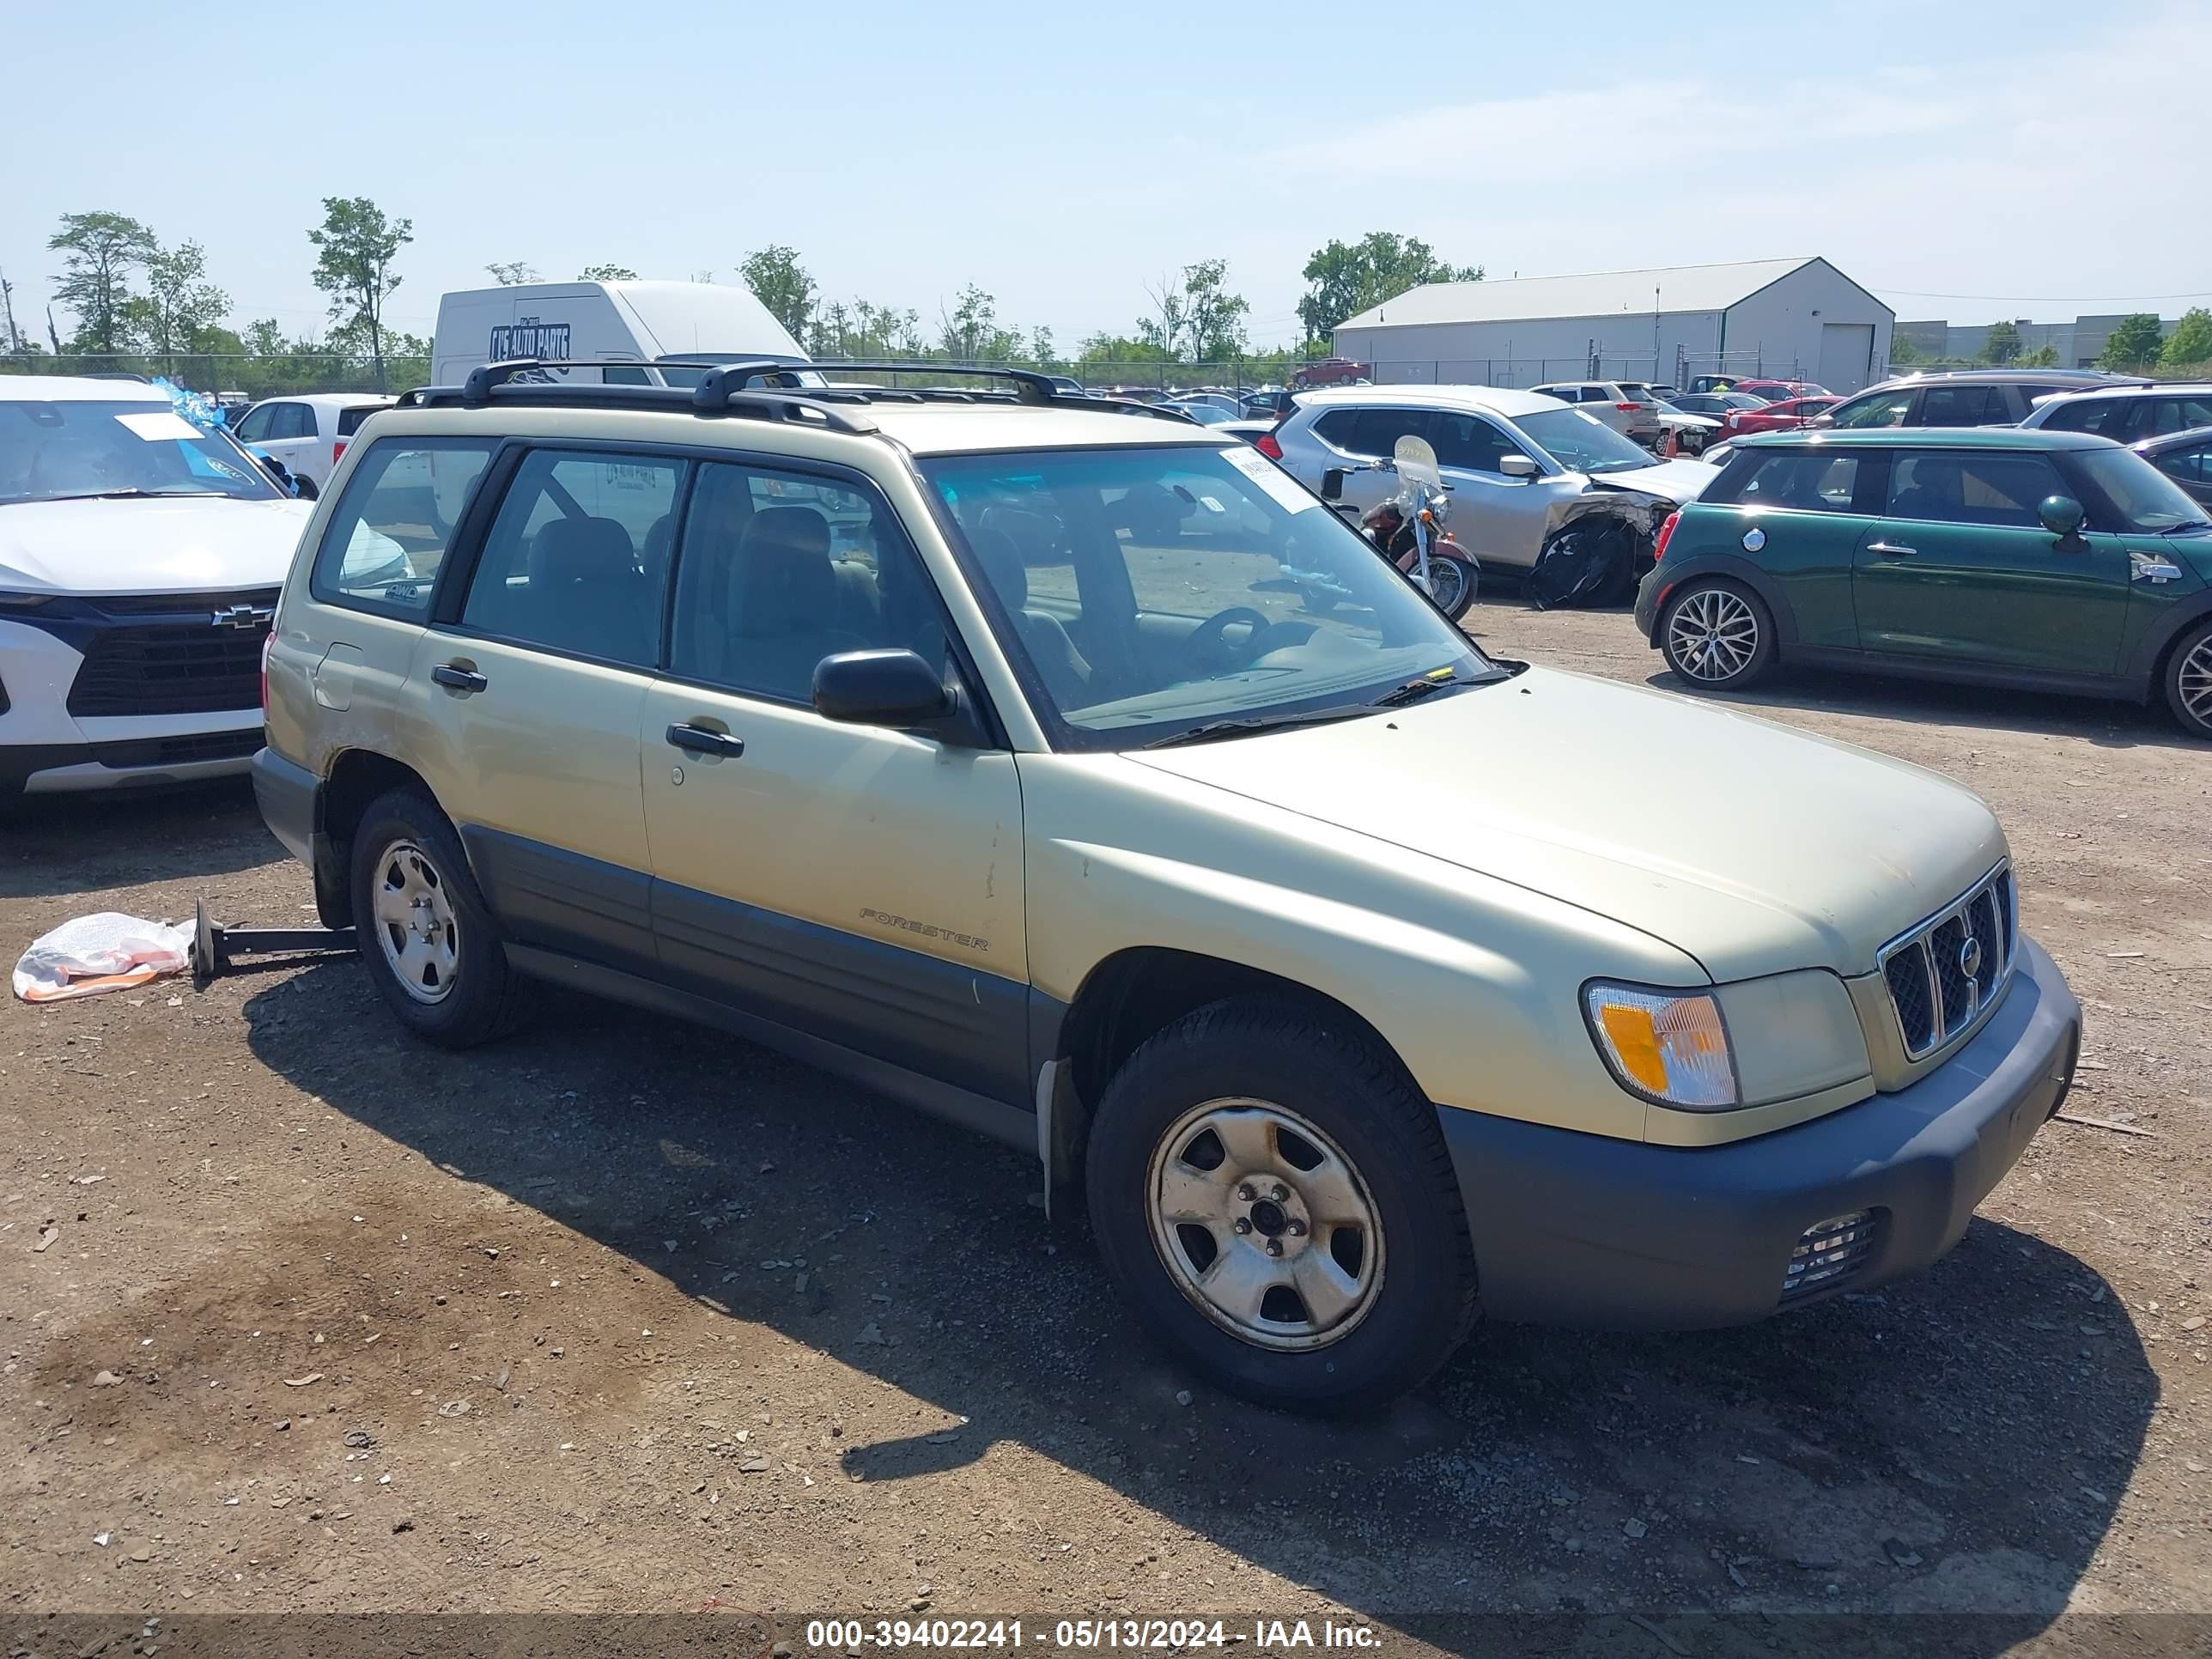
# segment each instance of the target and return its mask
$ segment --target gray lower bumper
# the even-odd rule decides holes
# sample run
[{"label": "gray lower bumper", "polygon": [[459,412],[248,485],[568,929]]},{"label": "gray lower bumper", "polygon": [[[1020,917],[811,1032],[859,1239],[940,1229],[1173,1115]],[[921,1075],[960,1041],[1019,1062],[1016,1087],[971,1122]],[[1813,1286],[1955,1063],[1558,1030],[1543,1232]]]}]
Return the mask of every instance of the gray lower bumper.
[{"label": "gray lower bumper", "polygon": [[1874,1211],[1879,1228],[1872,1252],[1859,1269],[1790,1305],[1877,1284],[1930,1265],[1959,1241],[1973,1212],[2065,1097],[2079,1048],[2081,1010],[2052,961],[2033,940],[2022,940],[2019,968],[2002,1006],[1966,1046],[1918,1083],[1803,1125],[1725,1146],[1683,1150],[1616,1140],[1447,1108],[1439,1114],[1469,1218],[1486,1312],[1498,1319],[1612,1328],[1698,1328],[1753,1322],[1778,1311],[1790,1253],[1808,1227],[1850,1212]]},{"label": "gray lower bumper", "polygon": [[258,805],[267,828],[293,856],[313,867],[316,863],[316,844],[321,828],[321,784],[316,775],[264,747],[252,756],[251,772]]}]

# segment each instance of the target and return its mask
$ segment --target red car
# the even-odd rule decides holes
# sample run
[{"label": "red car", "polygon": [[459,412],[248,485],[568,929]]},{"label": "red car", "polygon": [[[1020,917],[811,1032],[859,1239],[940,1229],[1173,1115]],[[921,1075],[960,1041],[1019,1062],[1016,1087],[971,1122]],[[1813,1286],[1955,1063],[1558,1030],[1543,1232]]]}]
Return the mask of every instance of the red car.
[{"label": "red car", "polygon": [[1817,383],[1763,379],[1740,380],[1729,389],[1768,398],[1770,402],[1829,395],[1826,388]]},{"label": "red car", "polygon": [[1289,382],[1293,389],[1304,390],[1370,381],[1372,378],[1372,364],[1334,356],[1302,365],[1291,374]]},{"label": "red car", "polygon": [[[1732,410],[1722,418],[1722,440],[1757,433],[1793,429],[1806,425],[1811,418],[1832,408],[1839,400],[1832,396],[1790,397],[1757,409]],[[1753,388],[1737,388],[1753,390],[1753,395],[1762,395]]]}]

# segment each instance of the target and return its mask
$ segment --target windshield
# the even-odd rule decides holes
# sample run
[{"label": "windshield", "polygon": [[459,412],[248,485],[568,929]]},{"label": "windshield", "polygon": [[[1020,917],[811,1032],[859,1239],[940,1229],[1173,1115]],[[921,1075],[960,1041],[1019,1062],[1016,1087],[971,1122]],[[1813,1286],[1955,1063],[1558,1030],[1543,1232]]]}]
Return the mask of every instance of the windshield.
[{"label": "windshield", "polygon": [[1429,675],[1492,678],[1499,672],[1356,532],[1273,463],[1250,448],[1184,445],[983,454],[924,459],[919,465],[962,541],[995,629],[1060,747],[1118,750],[1156,742],[1224,721],[1364,713],[1376,698]]},{"label": "windshield", "polygon": [[1201,424],[1211,426],[1221,424],[1237,419],[1237,416],[1218,404],[1209,402],[1178,402],[1167,406],[1186,414]]},{"label": "windshield", "polygon": [[226,435],[198,428],[179,416],[165,401],[0,401],[0,505],[106,495],[217,495],[246,500],[278,499],[283,495],[264,470]]},{"label": "windshield", "polygon": [[2124,449],[2100,448],[2074,453],[2071,459],[2087,472],[2121,518],[2120,529],[2138,533],[2154,533],[2180,528],[2208,526],[2205,511],[2175,483],[2137,454]]},{"label": "windshield", "polygon": [[1566,470],[1595,474],[1645,468],[1656,465],[1653,455],[1594,416],[1577,409],[1563,409],[1515,417],[1513,424]]}]

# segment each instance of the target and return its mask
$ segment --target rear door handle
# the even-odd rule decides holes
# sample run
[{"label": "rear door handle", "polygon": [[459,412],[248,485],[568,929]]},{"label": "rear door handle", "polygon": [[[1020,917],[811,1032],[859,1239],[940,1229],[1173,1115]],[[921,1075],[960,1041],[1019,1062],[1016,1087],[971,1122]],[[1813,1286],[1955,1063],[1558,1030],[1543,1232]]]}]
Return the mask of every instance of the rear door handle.
[{"label": "rear door handle", "polygon": [[1917,556],[1917,550],[1911,547],[1892,544],[1883,541],[1875,541],[1868,544],[1868,551],[1889,557],[1906,557]]},{"label": "rear door handle", "polygon": [[687,722],[669,725],[665,734],[666,742],[688,754],[726,756],[733,758],[742,757],[744,748],[743,740],[730,733],[715,731]]},{"label": "rear door handle", "polygon": [[431,678],[437,684],[448,688],[465,692],[480,692],[488,689],[489,680],[483,674],[453,663],[437,665],[431,670]]}]

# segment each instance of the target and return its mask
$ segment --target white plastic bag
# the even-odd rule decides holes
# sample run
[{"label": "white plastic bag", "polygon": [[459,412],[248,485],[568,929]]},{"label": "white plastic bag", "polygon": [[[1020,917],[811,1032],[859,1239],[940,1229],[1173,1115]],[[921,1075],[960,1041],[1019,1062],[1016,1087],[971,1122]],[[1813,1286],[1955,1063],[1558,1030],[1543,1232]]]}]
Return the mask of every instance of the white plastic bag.
[{"label": "white plastic bag", "polygon": [[46,1002],[100,994],[141,984],[189,967],[194,931],[190,925],[164,925],[111,911],[73,919],[33,941],[14,969],[12,982],[15,996],[27,1002]]}]

